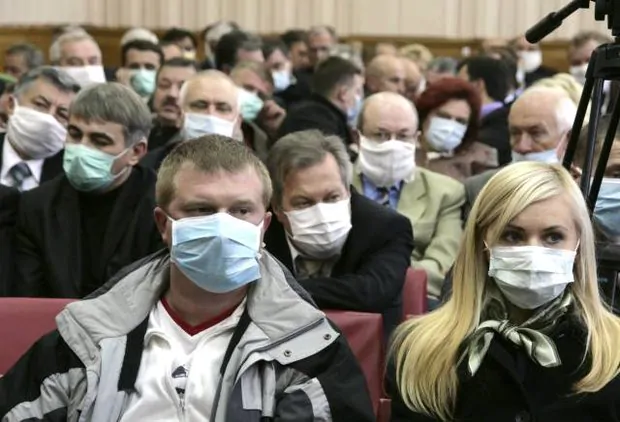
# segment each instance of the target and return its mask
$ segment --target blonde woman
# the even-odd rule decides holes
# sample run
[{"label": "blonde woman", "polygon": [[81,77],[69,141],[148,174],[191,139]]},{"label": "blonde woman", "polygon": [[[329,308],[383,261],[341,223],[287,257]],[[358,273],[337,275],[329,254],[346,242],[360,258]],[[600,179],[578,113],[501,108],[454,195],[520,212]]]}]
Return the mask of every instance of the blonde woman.
[{"label": "blonde woman", "polygon": [[609,312],[599,299],[592,228],[585,202],[570,174],[560,166],[534,162],[512,164],[499,172],[486,184],[475,202],[466,226],[462,245],[454,267],[454,292],[449,301],[435,312],[402,324],[395,335],[390,357],[394,363],[388,374],[388,388],[393,397],[392,422],[439,421],[503,422],[508,421],[577,422],[620,421],[620,320]]},{"label": "blonde woman", "polygon": [[[583,85],[578,82],[576,78],[569,74],[565,73],[559,73],[551,77],[541,79],[534,83],[533,86],[539,86],[562,89],[578,107],[583,89]],[[584,124],[588,123],[590,115],[590,103],[586,112]]]}]

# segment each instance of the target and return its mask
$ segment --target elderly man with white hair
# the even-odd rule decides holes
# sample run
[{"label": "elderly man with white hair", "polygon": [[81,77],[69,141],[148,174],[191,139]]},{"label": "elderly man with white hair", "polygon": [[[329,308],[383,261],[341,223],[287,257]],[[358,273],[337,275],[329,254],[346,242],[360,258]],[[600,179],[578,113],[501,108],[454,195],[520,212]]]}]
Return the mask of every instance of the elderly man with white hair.
[{"label": "elderly man with white hair", "polygon": [[102,53],[99,46],[92,36],[84,31],[74,30],[65,33],[59,36],[53,43],[50,48],[49,53],[50,60],[53,65],[61,67],[66,72],[70,75],[83,87],[96,83],[102,83],[106,82],[106,78],[102,61]]},{"label": "elderly man with white hair", "polygon": [[175,146],[180,142],[205,135],[216,134],[241,140],[243,139],[240,129],[241,123],[239,101],[239,90],[233,81],[225,73],[215,70],[207,70],[198,73],[186,80],[179,93],[179,105],[181,109],[178,125],[180,129],[176,139],[171,139],[167,144],[148,153],[143,160],[142,164],[157,171],[162,161]]},{"label": "elderly man with white hair", "polygon": [[[535,161],[551,163],[559,163],[564,154],[575,117],[577,109],[575,104],[564,90],[548,87],[536,86],[528,89],[515,101],[510,111],[509,120],[510,141],[512,152],[513,162],[528,161]],[[465,181],[467,200],[465,207],[465,215],[484,185],[498,170],[490,170]]]},{"label": "elderly man with white hair", "polygon": [[415,147],[419,132],[419,120],[417,111],[411,102],[401,95],[391,92],[382,92],[370,96],[365,100],[358,122],[358,129],[360,136],[360,151],[353,182],[358,192],[384,206],[395,210],[409,219],[415,233],[414,246],[411,257],[411,266],[426,271],[428,278],[428,299],[431,308],[437,304],[444,278],[456,256],[462,232],[461,209],[465,199],[463,185],[450,177],[415,166]]}]

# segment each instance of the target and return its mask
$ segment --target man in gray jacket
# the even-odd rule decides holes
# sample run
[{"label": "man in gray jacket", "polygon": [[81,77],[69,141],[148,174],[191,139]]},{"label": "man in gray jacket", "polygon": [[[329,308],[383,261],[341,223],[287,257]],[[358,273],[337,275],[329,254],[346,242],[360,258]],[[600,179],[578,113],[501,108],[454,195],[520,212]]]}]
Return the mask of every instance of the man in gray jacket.
[{"label": "man in gray jacket", "polygon": [[278,261],[262,249],[262,238],[272,216],[267,210],[272,190],[267,170],[246,146],[227,137],[211,135],[182,143],[166,157],[158,174],[155,220],[168,248],[125,269],[92,296],[69,305],[57,318],[58,330],[40,339],[0,381],[0,421],[5,422],[42,420],[49,421],[90,421],[205,420],[216,422],[311,421],[374,421],[374,416],[364,378],[345,340]]}]

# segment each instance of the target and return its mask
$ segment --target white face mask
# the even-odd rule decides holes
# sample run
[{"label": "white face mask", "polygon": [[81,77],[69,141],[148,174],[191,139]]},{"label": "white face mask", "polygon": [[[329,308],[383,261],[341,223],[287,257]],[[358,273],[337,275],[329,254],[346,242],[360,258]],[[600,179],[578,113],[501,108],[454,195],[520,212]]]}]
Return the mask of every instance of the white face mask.
[{"label": "white face mask", "polygon": [[585,84],[587,67],[588,67],[588,63],[584,63],[584,64],[577,66],[572,66],[569,68],[569,72],[581,85]]},{"label": "white face mask", "polygon": [[425,134],[425,138],[435,152],[451,152],[460,145],[467,130],[467,126],[454,120],[440,117],[431,117],[430,124],[428,129]]},{"label": "white face mask", "polygon": [[542,65],[542,53],[539,49],[534,51],[523,51],[519,52],[519,55],[521,62],[522,69],[527,73],[531,73],[537,69]]},{"label": "white face mask", "polygon": [[322,260],[337,256],[342,250],[351,228],[350,198],[333,203],[320,203],[305,209],[285,212],[291,227],[291,241],[302,257]]},{"label": "white face mask", "polygon": [[44,159],[54,155],[63,149],[67,133],[66,128],[55,119],[52,115],[35,110],[24,106],[19,106],[15,101],[15,108],[13,113],[9,118],[7,129],[7,138],[12,145],[31,159]]},{"label": "white face mask", "polygon": [[415,165],[415,145],[411,143],[397,140],[392,140],[381,142],[376,142],[363,137],[360,139],[360,150],[359,163],[362,174],[378,187],[391,187],[403,181],[408,182],[413,180]]},{"label": "white face mask", "polygon": [[568,284],[574,281],[573,269],[576,252],[569,250],[562,250],[533,246],[519,246],[515,247],[493,247],[490,251],[490,262],[488,275],[494,278],[499,289],[507,299],[516,306],[522,309],[535,309],[553,300],[562,294]]},{"label": "white face mask", "polygon": [[551,164],[559,162],[559,158],[555,149],[545,151],[532,153],[523,154],[513,151],[512,152],[512,158],[513,162],[535,161],[536,162],[550,163]]},{"label": "white face mask", "polygon": [[82,88],[98,83],[105,83],[106,79],[104,69],[102,65],[92,65],[90,66],[62,67],[58,68],[63,71],[64,71],[74,78],[78,82]]},{"label": "white face mask", "polygon": [[281,92],[287,89],[292,83],[292,77],[291,72],[287,69],[282,69],[284,70],[272,71],[272,76],[274,84],[274,88],[275,92]]},{"label": "white face mask", "polygon": [[235,128],[235,122],[226,120],[216,116],[197,113],[185,113],[182,131],[182,139],[187,140],[210,134],[215,134],[229,137],[233,137],[233,133]]}]

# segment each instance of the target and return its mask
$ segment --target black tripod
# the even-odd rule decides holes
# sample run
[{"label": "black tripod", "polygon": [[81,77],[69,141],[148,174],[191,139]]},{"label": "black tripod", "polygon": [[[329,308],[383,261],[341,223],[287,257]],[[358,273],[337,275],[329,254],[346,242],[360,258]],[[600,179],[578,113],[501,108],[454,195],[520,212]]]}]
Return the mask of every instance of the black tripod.
[{"label": "black tripod", "polygon": [[[601,21],[607,19],[608,25],[616,42],[601,45],[593,52],[588,65],[585,82],[572,131],[563,162],[564,167],[570,170],[589,103],[592,102],[587,137],[587,147],[585,160],[582,164],[581,189],[587,201],[590,213],[593,213],[607,163],[616,134],[620,117],[620,96],[613,102],[610,122],[593,176],[593,164],[599,123],[601,118],[601,108],[603,101],[603,86],[605,81],[620,80],[620,0],[574,0],[559,11],[550,14],[526,32],[526,39],[531,43],[537,43],[561,25],[563,20],[579,9],[589,7],[591,2],[595,2],[595,19]],[[602,280],[608,280],[601,286],[611,304],[615,309],[616,293],[620,268],[620,245],[597,245],[599,269]]]}]

